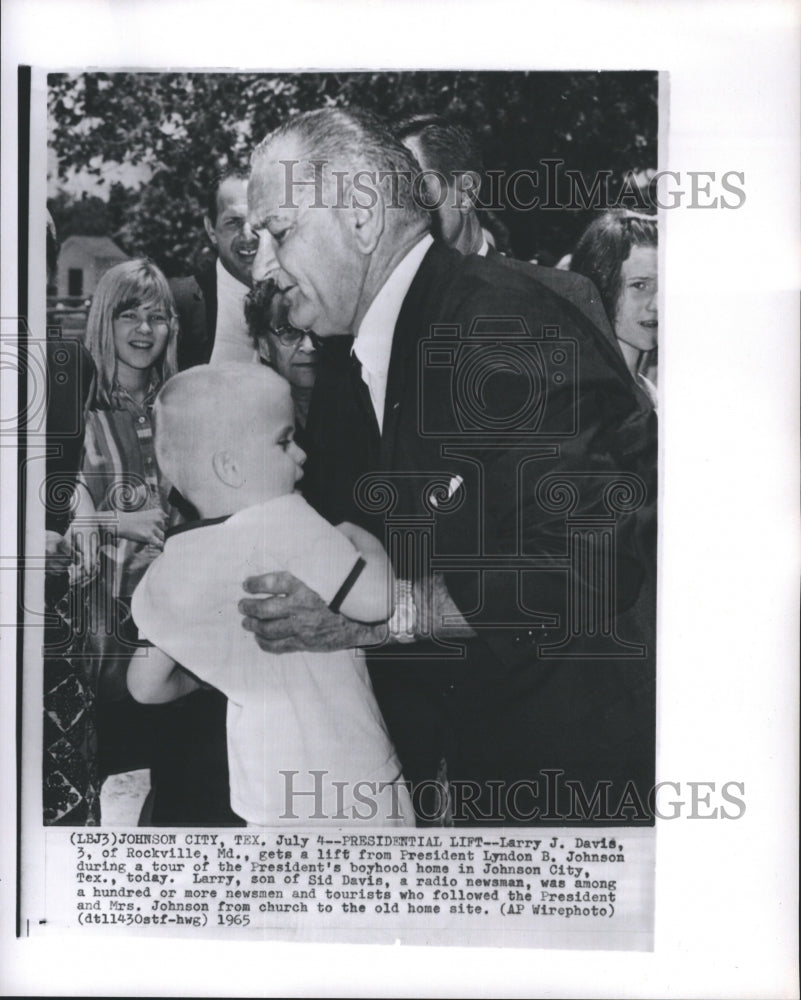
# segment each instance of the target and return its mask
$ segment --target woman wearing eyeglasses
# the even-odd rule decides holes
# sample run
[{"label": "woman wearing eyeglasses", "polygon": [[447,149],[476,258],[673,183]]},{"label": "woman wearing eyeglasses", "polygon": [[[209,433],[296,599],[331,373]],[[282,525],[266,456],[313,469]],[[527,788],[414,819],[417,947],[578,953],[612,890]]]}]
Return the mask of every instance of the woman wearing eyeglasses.
[{"label": "woman wearing eyeglasses", "polygon": [[251,336],[259,349],[262,361],[272,367],[289,382],[294,406],[296,426],[296,438],[301,446],[312,393],[317,374],[318,362],[318,342],[313,333],[292,327],[286,320],[286,306],[271,278],[257,283],[245,299],[245,314]]}]

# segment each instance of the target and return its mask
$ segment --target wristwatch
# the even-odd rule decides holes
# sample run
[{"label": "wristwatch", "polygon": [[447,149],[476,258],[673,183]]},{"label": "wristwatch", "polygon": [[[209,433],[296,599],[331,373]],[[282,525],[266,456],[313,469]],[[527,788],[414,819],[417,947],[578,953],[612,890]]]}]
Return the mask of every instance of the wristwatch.
[{"label": "wristwatch", "polygon": [[397,580],[395,586],[394,612],[388,622],[389,633],[396,642],[407,643],[415,641],[415,630],[417,623],[417,610],[414,600],[412,582],[404,580]]}]

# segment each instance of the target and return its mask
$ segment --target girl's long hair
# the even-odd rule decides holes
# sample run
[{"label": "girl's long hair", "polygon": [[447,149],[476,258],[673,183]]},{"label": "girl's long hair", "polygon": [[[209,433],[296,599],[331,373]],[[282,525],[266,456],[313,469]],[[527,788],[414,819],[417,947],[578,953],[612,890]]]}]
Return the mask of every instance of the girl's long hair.
[{"label": "girl's long hair", "polygon": [[611,324],[615,328],[618,302],[621,289],[621,268],[635,246],[657,247],[658,243],[657,217],[622,209],[613,209],[603,213],[591,223],[580,239],[572,256],[570,270],[583,275],[593,281],[600,293],[603,304]]},{"label": "girl's long hair", "polygon": [[169,315],[169,330],[166,348],[155,366],[161,384],[177,372],[177,347],[178,321],[173,297],[167,280],[159,268],[149,259],[141,258],[121,263],[107,270],[98,283],[88,315],[85,344],[93,359],[97,370],[96,406],[110,409],[115,381],[116,361],[113,332],[113,320],[128,308],[153,303]]}]

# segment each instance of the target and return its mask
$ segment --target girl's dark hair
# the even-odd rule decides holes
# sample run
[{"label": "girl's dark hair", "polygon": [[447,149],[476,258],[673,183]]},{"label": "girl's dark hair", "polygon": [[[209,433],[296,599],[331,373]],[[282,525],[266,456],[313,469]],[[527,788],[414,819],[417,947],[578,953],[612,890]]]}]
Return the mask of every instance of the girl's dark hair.
[{"label": "girl's dark hair", "polygon": [[621,209],[614,209],[605,212],[590,224],[580,239],[572,256],[570,270],[588,277],[597,287],[610,322],[614,328],[621,287],[621,271],[623,263],[629,256],[633,247],[658,247],[658,230],[656,217]]}]

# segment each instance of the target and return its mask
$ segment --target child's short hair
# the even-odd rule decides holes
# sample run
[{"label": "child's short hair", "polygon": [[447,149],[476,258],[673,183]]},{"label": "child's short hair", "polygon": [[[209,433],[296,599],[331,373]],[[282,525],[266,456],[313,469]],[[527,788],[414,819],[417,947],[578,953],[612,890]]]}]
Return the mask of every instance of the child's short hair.
[{"label": "child's short hair", "polygon": [[285,379],[267,366],[249,363],[226,362],[221,364],[196,366],[176,375],[167,382],[157,396],[152,413],[156,457],[161,472],[191,501],[194,473],[203,480],[215,450],[235,445],[240,427],[247,427],[255,420],[264,419],[264,403],[273,400],[289,399],[289,386]]},{"label": "child's short hair", "polygon": [[142,303],[154,302],[170,316],[170,331],[165,352],[157,364],[159,378],[163,383],[177,371],[177,349],[178,321],[173,296],[166,278],[159,268],[149,259],[141,258],[123,262],[109,269],[99,280],[88,315],[85,343],[95,363],[97,371],[97,385],[96,402],[101,407],[110,407],[116,366],[113,332],[113,320],[128,307]]}]

